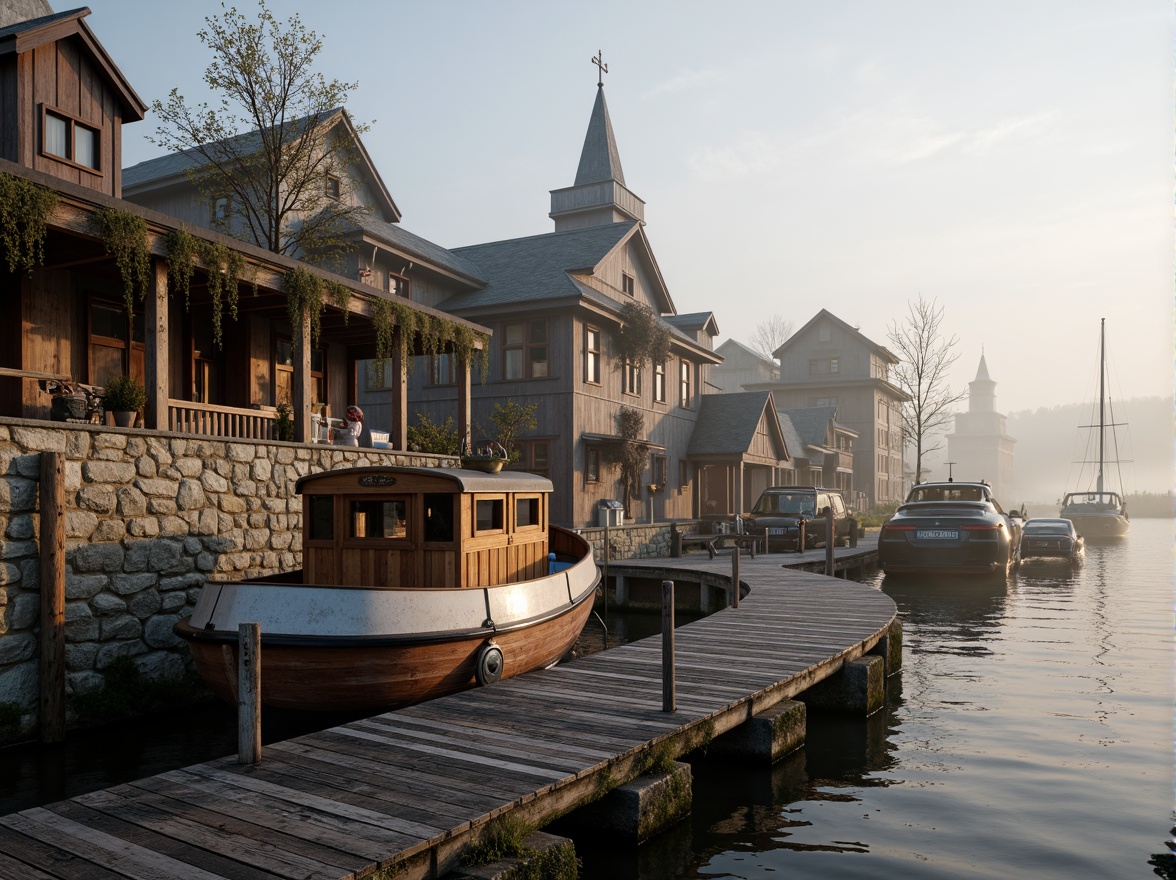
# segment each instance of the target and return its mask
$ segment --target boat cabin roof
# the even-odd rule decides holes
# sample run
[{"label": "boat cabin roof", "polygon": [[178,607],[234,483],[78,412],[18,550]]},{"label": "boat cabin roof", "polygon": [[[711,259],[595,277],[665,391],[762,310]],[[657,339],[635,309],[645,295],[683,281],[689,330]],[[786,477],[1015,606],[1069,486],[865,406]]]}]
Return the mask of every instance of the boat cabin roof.
[{"label": "boat cabin roof", "polygon": [[470,469],[387,466],[377,466],[331,470],[308,475],[299,479],[296,484],[296,492],[300,494],[307,492],[314,493],[316,483],[325,480],[337,480],[342,475],[355,477],[359,485],[368,488],[395,487],[397,476],[430,479],[436,480],[439,488],[447,482],[451,484],[454,494],[475,493],[552,492],[552,482],[547,478],[530,473],[509,471],[492,474]]}]

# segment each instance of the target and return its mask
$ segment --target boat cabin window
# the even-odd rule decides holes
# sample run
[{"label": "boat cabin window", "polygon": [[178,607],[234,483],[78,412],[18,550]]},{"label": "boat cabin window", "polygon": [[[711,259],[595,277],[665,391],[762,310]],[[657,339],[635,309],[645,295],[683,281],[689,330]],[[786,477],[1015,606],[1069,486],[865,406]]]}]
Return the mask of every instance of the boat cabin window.
[{"label": "boat cabin window", "polygon": [[475,502],[475,527],[477,532],[500,531],[504,530],[504,514],[505,498],[501,497],[477,498]]},{"label": "boat cabin window", "polygon": [[327,495],[307,497],[309,528],[309,540],[317,540],[332,541],[334,537],[334,497]]},{"label": "boat cabin window", "polygon": [[392,500],[351,500],[350,505],[351,538],[407,538],[407,504],[404,498]]},{"label": "boat cabin window", "polygon": [[516,497],[516,509],[515,528],[519,529],[537,527],[541,526],[540,519],[539,496],[522,497]]},{"label": "boat cabin window", "polygon": [[454,496],[450,494],[424,494],[425,533],[424,541],[429,542],[442,542],[451,543],[454,539],[454,524],[453,510]]}]

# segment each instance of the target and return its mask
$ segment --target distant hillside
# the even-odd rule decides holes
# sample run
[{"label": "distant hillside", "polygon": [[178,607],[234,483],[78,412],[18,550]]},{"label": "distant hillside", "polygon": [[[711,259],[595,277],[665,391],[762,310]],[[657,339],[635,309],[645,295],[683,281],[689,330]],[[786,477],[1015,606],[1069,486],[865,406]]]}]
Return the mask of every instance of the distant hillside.
[{"label": "distant hillside", "polygon": [[[1087,466],[1084,474],[1079,461],[1088,457],[1097,457],[1097,452],[1086,452],[1087,432],[1077,428],[1097,420],[1097,414],[1087,405],[1066,405],[1008,414],[1007,433],[1016,440],[1014,462],[1015,490],[1009,501],[1052,504],[1068,491],[1092,488],[1091,467]],[[1124,462],[1120,465],[1125,494],[1142,493],[1165,495],[1173,488],[1173,398],[1134,398],[1114,404],[1114,420],[1128,425],[1118,429],[1118,457]],[[1140,507],[1130,506],[1132,515],[1145,516],[1152,500],[1141,498],[1137,500]],[[1108,448],[1107,457],[1116,457],[1114,449]],[[1168,512],[1149,515],[1172,515],[1169,501]]]}]

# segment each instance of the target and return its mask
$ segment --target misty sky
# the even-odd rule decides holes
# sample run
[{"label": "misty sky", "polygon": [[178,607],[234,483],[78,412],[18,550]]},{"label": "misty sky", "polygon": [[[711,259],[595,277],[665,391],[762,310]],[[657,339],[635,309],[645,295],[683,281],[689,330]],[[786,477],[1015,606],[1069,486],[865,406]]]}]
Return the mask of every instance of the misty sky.
[{"label": "misty sky", "polygon": [[[319,68],[326,76],[360,83],[348,107],[359,121],[375,121],[364,142],[403,214],[402,226],[448,248],[550,231],[548,191],[572,184],[596,87],[592,55],[604,50],[606,94],[628,186],[646,202],[647,232],[679,313],[713,310],[723,336],[750,342],[759,320],[778,311],[799,327],[823,306],[885,345],[887,327],[919,293],[945,306],[945,328],[961,338],[954,387],[966,387],[984,350],[1002,412],[1087,400],[1092,395],[1099,317],[1106,317],[1117,397],[1171,394],[1173,367],[1172,4],[1158,0],[1019,0],[1015,2],[679,2],[292,2],[275,0],[270,6],[282,18],[295,11],[326,40]],[[202,76],[210,56],[194,34],[221,6],[209,0],[172,5],[146,0],[90,0],[92,28],[144,101],[163,99],[174,85],[190,99],[204,98]],[[150,117],[124,129],[124,165],[159,154],[148,140],[157,126]]]}]

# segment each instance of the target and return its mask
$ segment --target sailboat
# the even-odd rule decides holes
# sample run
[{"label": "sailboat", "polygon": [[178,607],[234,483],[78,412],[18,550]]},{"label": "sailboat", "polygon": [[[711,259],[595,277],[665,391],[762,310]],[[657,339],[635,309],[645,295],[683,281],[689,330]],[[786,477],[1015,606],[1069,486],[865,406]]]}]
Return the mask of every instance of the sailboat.
[{"label": "sailboat", "polygon": [[1080,535],[1089,539],[1121,538],[1127,535],[1130,525],[1125,503],[1120,492],[1109,489],[1104,471],[1107,463],[1118,465],[1118,460],[1106,461],[1106,442],[1108,429],[1114,435],[1114,429],[1122,424],[1107,421],[1105,330],[1105,317],[1101,321],[1099,359],[1099,399],[1098,424],[1081,427],[1098,430],[1098,455],[1095,487],[1093,491],[1077,491],[1065,494],[1059,515],[1072,521]]}]

